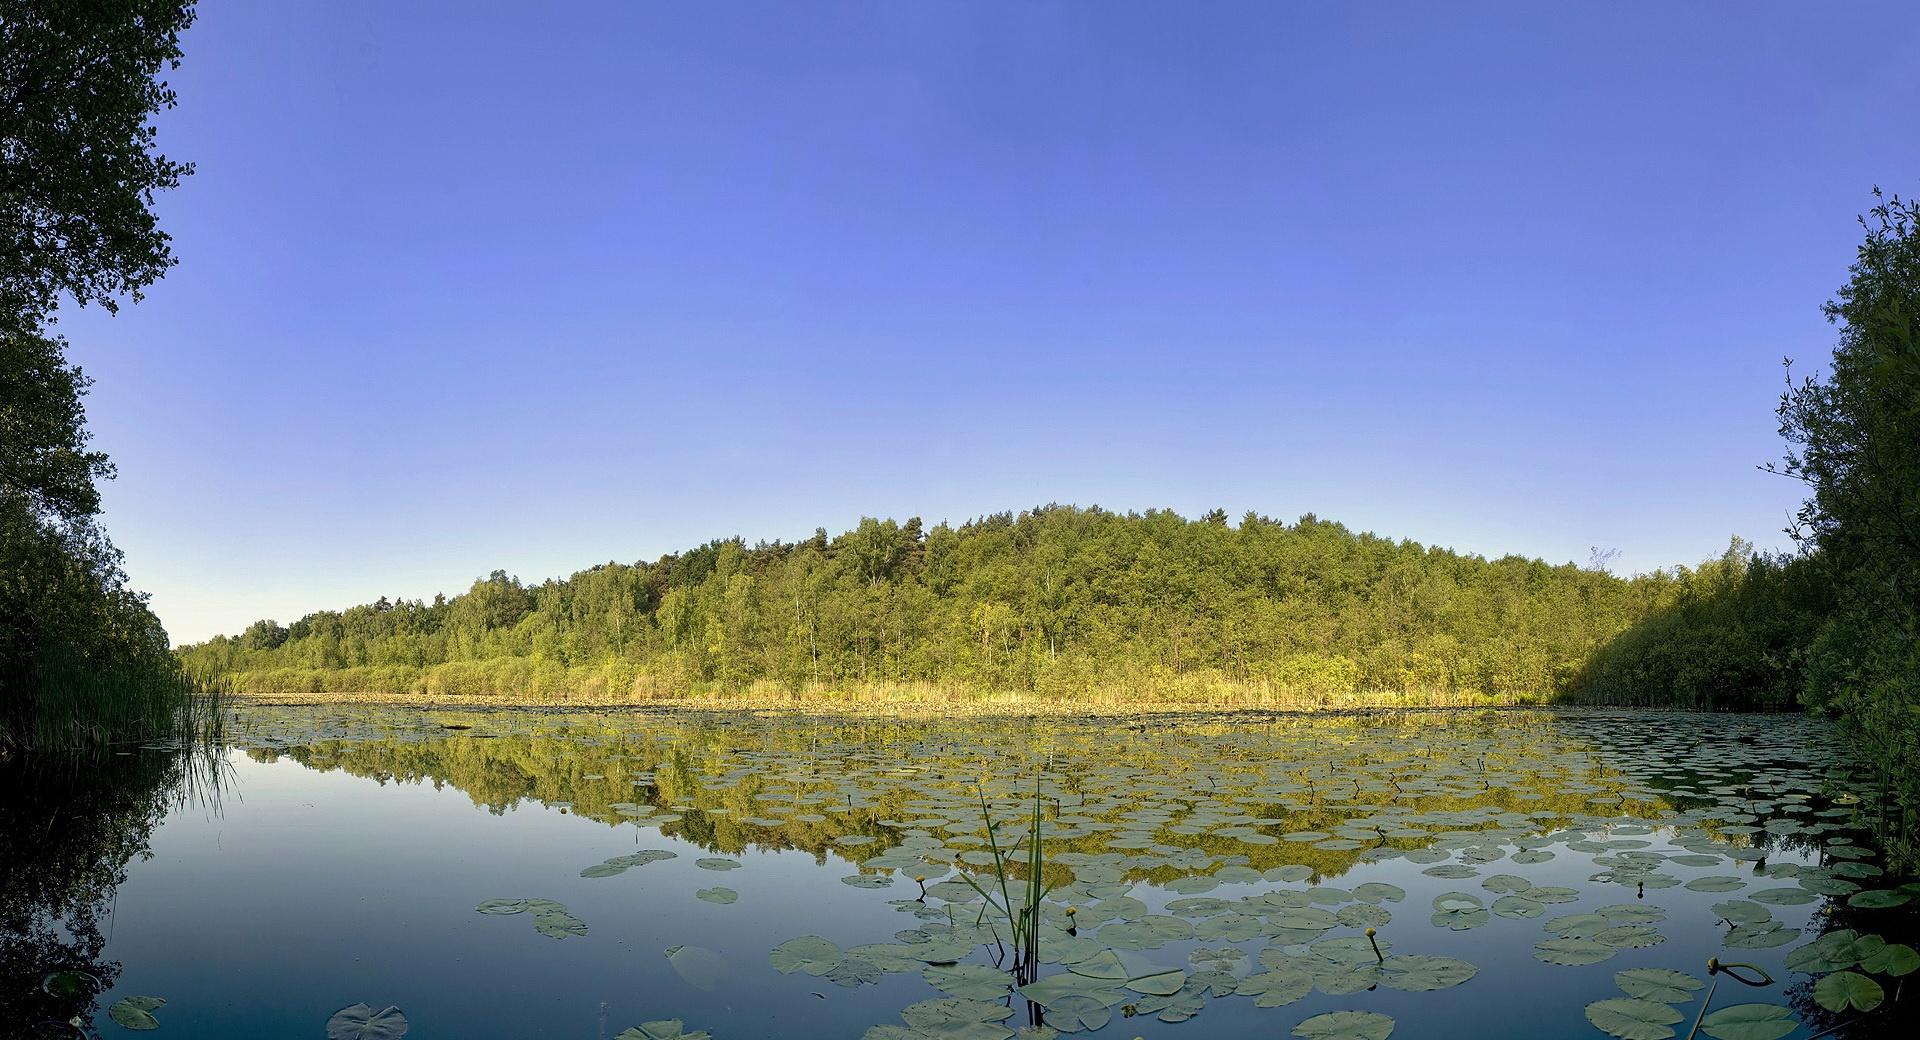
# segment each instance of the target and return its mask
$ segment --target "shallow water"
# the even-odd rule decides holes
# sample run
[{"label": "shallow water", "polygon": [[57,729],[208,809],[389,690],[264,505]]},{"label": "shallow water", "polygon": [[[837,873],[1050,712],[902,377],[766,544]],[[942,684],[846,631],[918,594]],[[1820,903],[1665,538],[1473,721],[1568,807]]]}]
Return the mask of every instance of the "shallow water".
[{"label": "shallow water", "polygon": [[[853,722],[805,717],[244,708],[214,759],[157,749],[6,786],[7,946],[0,1008],[13,1022],[79,1019],[104,1036],[131,1034],[108,1013],[122,997],[159,996],[157,1036],[319,1037],[342,1007],[401,1008],[414,1036],[602,1038],[671,1018],[716,1037],[925,1037],[998,1040],[1041,1019],[1117,1037],[1285,1037],[1298,1026],[1327,1037],[1601,1037],[1587,1006],[1626,998],[1616,972],[1658,967],[1708,981],[1707,958],[1749,963],[1776,981],[1753,988],[1719,975],[1713,1005],[1781,1004],[1797,1037],[1856,1020],[1838,1036],[1897,1035],[1915,995],[1835,1016],[1812,999],[1815,972],[1788,969],[1786,957],[1830,928],[1908,935],[1920,891],[1882,877],[1863,825],[1871,792],[1824,725],[1801,717],[1529,712]],[[954,869],[990,879],[980,794],[1007,844],[1024,835],[1038,785],[1047,867],[1041,1005],[1011,995],[992,967],[1004,931]],[[1705,990],[1682,990],[1661,1020],[1637,1028],[1687,1033]],[[782,942],[809,935],[830,941],[800,967],[769,958]],[[46,994],[48,974],[78,969],[79,993]],[[1872,978],[1890,998],[1902,984],[1897,956]]]}]

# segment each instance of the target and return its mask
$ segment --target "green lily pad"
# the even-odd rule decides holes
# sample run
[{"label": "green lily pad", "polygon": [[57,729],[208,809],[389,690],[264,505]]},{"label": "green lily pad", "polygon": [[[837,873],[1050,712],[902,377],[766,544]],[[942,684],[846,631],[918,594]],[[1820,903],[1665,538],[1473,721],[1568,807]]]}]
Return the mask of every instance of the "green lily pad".
[{"label": "green lily pad", "polygon": [[1423,955],[1399,955],[1387,958],[1378,965],[1379,980],[1382,984],[1395,989],[1418,992],[1450,988],[1470,980],[1478,972],[1475,965],[1452,957]]},{"label": "green lily pad", "polygon": [[1584,1015],[1595,1027],[1623,1040],[1667,1040],[1675,1035],[1671,1025],[1683,1021],[1685,1015],[1663,1002],[1629,997],[1604,999],[1587,1004]]},{"label": "green lily pad", "polygon": [[832,970],[844,956],[840,948],[830,941],[818,936],[803,936],[782,942],[770,952],[771,965],[783,974],[791,974],[797,971],[811,976],[821,976]]},{"label": "green lily pad", "polygon": [[704,901],[721,905],[732,904],[738,900],[738,892],[722,885],[709,888],[696,890],[696,897]]},{"label": "green lily pad", "polygon": [[[117,1024],[131,1030],[151,1030],[159,1028],[160,1022],[150,1013],[167,1003],[164,998],[149,996],[131,996],[115,1001],[108,1009],[108,1017]],[[329,1036],[333,1036],[330,1024]]]},{"label": "green lily pad", "polygon": [[997,1024],[1014,1014],[1012,1008],[995,1002],[954,998],[944,998],[918,1002],[902,1010],[901,1017],[912,1029],[921,1034],[954,1040],[982,1040],[1010,1037],[1013,1031]]},{"label": "green lily pad", "polygon": [[1351,1011],[1338,1011],[1314,1016],[1296,1025],[1292,1031],[1293,1035],[1308,1040],[1386,1040],[1393,1031],[1395,1023],[1391,1017],[1373,1012]]},{"label": "green lily pad", "polygon": [[1885,991],[1877,981],[1852,971],[1838,971],[1823,977],[1815,983],[1812,993],[1815,1002],[1829,1011],[1838,1013],[1851,1007],[1860,1011],[1870,1011],[1879,1006],[1885,998]]},{"label": "green lily pad", "polygon": [[1098,1030],[1108,1024],[1112,1017],[1112,1007],[1092,996],[1083,994],[1069,994],[1046,1006],[1047,1024],[1063,1032],[1074,1032]]},{"label": "green lily pad", "polygon": [[1615,955],[1619,948],[1589,939],[1565,936],[1538,942],[1534,947],[1534,957],[1549,963],[1570,966],[1582,966],[1601,962]]},{"label": "green lily pad", "polygon": [[1910,946],[1903,944],[1887,944],[1862,957],[1859,966],[1866,971],[1900,978],[1920,968],[1920,955]]},{"label": "green lily pad", "polygon": [[923,978],[937,989],[954,997],[982,1000],[998,1000],[1003,998],[1014,980],[1007,971],[984,965],[927,966],[922,973]]},{"label": "green lily pad", "polygon": [[1908,903],[1912,897],[1906,891],[1895,889],[1871,889],[1853,893],[1847,899],[1848,906],[1875,909],[1896,907]]},{"label": "green lily pad", "polygon": [[686,1032],[683,1019],[672,1019],[659,1021],[645,1022],[637,1027],[632,1027],[614,1036],[613,1040],[711,1040],[710,1034],[705,1031]]},{"label": "green lily pad", "polygon": [[1798,1028],[1798,1023],[1790,1009],[1779,1005],[1751,1003],[1731,1006],[1709,1013],[1701,1022],[1701,1031],[1718,1040],[1778,1040]]},{"label": "green lily pad", "polygon": [[1694,976],[1670,969],[1644,968],[1625,970],[1615,973],[1614,980],[1621,990],[1635,998],[1669,1004],[1688,1002],[1705,984]]},{"label": "green lily pad", "polygon": [[1127,988],[1139,993],[1157,996],[1169,996],[1179,992],[1186,982],[1186,972],[1182,969],[1165,969],[1152,971],[1129,978],[1125,984]]},{"label": "green lily pad", "polygon": [[408,1022],[398,1006],[389,1006],[377,1012],[365,1003],[357,1003],[333,1013],[326,1025],[327,1040],[398,1040],[408,1032]]}]

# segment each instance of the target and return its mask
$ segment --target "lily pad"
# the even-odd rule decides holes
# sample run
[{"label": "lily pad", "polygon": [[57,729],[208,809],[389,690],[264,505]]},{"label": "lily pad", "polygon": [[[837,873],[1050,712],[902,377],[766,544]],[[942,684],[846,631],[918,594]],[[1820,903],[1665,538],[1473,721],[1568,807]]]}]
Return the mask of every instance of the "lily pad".
[{"label": "lily pad", "polygon": [[1386,1040],[1393,1031],[1395,1023],[1391,1017],[1379,1013],[1358,1011],[1338,1011],[1314,1016],[1296,1025],[1292,1031],[1293,1035],[1308,1040]]},{"label": "lily pad", "polygon": [[1750,1003],[1726,1007],[1708,1014],[1701,1022],[1701,1031],[1718,1040],[1778,1040],[1792,1032],[1799,1026],[1791,1010],[1781,1005]]},{"label": "lily pad", "polygon": [[1587,1004],[1584,1015],[1595,1027],[1623,1040],[1667,1040],[1675,1035],[1672,1025],[1684,1020],[1684,1015],[1666,1003],[1629,997],[1604,999]]},{"label": "lily pad", "polygon": [[1534,947],[1534,957],[1549,963],[1570,966],[1582,966],[1601,962],[1615,955],[1618,948],[1589,939],[1565,936],[1538,942]]},{"label": "lily pad", "polygon": [[771,965],[783,974],[791,974],[797,971],[814,976],[824,975],[841,961],[843,954],[839,947],[830,941],[818,936],[802,936],[782,943],[770,952]]},{"label": "lily pad", "polygon": [[1112,1016],[1111,1006],[1092,996],[1083,994],[1070,994],[1046,1006],[1048,1024],[1064,1032],[1074,1032],[1098,1030],[1108,1024]]},{"label": "lily pad", "polygon": [[1877,981],[1852,971],[1838,971],[1823,977],[1816,982],[1812,992],[1815,1002],[1827,1010],[1838,1013],[1851,1007],[1860,1011],[1870,1011],[1879,1006],[1885,998],[1885,991]]},{"label": "lily pad", "polygon": [[1643,968],[1626,970],[1615,973],[1614,980],[1621,990],[1635,998],[1669,1004],[1689,1002],[1705,984],[1694,976],[1670,969]]},{"label": "lily pad", "polygon": [[711,888],[699,889],[696,893],[697,898],[707,902],[724,905],[736,902],[739,894],[734,890],[723,886],[716,886]]},{"label": "lily pad", "polygon": [[[117,1024],[131,1030],[156,1030],[160,1024],[151,1012],[166,1004],[166,999],[152,996],[131,996],[115,1001],[108,1009],[109,1018]],[[329,1037],[333,1035],[329,1025]]]},{"label": "lily pad", "polygon": [[399,1008],[391,1005],[377,1012],[365,1003],[356,1003],[334,1013],[326,1024],[327,1040],[397,1040],[408,1032],[408,1022]]}]

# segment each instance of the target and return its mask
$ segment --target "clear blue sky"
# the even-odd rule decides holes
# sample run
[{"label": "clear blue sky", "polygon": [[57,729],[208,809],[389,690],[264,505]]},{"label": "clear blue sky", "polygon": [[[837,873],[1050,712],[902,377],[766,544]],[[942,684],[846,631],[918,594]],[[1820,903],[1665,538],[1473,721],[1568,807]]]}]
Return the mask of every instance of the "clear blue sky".
[{"label": "clear blue sky", "polygon": [[380,597],[456,592],[495,566],[535,580],[608,560],[647,559],[722,535],[795,538],[877,514],[952,520],[1050,502],[1319,516],[1465,550],[1586,562],[1589,546],[1618,547],[1620,571],[1696,562],[1737,534],[1778,546],[1798,489],[1755,468],[1780,452],[1771,412],[1784,355],[1818,363],[1833,341],[1818,307],[1844,279],[1871,186],[1920,191],[1920,6],[1891,4],[683,4],[363,3],[207,3],[189,36],[163,143],[200,172],[160,205],[182,265],[120,317],[75,311],[60,323],[97,385],[89,406],[98,443],[120,464],[105,520],[176,642]]}]

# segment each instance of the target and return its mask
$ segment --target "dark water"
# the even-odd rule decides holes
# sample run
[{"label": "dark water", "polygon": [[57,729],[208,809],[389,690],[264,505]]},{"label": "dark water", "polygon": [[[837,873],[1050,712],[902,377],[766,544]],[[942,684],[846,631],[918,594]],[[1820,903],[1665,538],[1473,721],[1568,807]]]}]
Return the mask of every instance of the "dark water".
[{"label": "dark water", "polygon": [[[988,879],[980,793],[1008,843],[1021,837],[1039,785],[1051,893],[1042,925],[1044,976],[1114,976],[1080,984],[1111,1017],[1101,1037],[1280,1037],[1330,1011],[1387,1016],[1394,1037],[1605,1037],[1584,1012],[1592,1002],[1626,997],[1614,973],[1658,967],[1717,982],[1713,1008],[1753,1002],[1785,1006],[1794,1037],[1842,1024],[1841,1036],[1902,1035],[1917,1004],[1895,956],[1873,979],[1886,997],[1874,1012],[1829,1013],[1812,998],[1819,972],[1789,970],[1786,957],[1828,929],[1909,936],[1920,890],[1883,876],[1863,825],[1873,793],[1823,725],[1803,718],[1547,712],[1131,719],[1081,722],[973,719],[858,723],[790,717],[245,709],[227,731],[232,746],[212,751],[149,750],[87,762],[0,764],[1,1015],[8,1030],[131,1036],[107,1011],[126,996],[164,997],[154,1037],[321,1037],[341,1007],[400,1008],[414,1037],[611,1037],[646,1022],[675,1019],[717,1037],[914,1037],[1050,1036],[1046,1008],[990,992],[996,976],[976,970],[955,986],[974,1004],[921,1005],[946,996],[921,974],[930,961],[992,966],[998,946],[953,861]],[[782,974],[768,953],[801,935],[830,940],[829,962]],[[1752,964],[1774,983],[1753,988],[1707,972],[1708,958]],[[1386,975],[1444,967],[1444,988],[1388,983]],[[1684,1020],[1662,1027],[1686,1036],[1705,990],[1671,1005]],[[476,913],[488,900],[555,900],[518,913]],[[1382,953],[1356,953],[1371,922]]]}]

